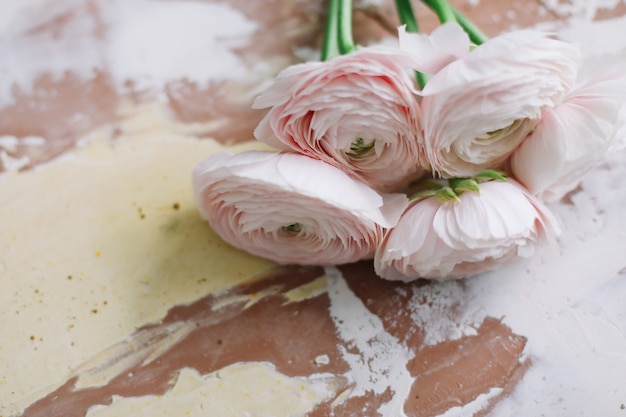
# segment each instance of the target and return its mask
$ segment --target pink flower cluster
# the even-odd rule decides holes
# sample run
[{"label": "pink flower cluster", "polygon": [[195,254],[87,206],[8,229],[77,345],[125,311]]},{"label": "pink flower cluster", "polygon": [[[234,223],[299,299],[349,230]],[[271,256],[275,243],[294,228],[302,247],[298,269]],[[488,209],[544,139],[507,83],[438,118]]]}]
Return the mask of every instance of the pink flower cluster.
[{"label": "pink flower cluster", "polygon": [[[277,148],[279,152],[250,151],[234,155],[220,153],[200,163],[194,170],[193,183],[200,212],[222,238],[237,248],[283,263],[304,264],[343,264],[373,258],[377,274],[384,278],[404,280],[461,278],[487,271],[513,259],[531,255],[537,242],[554,239],[559,232],[558,223],[542,200],[559,198],[576,186],[586,171],[603,159],[616,143],[621,122],[620,111],[626,92],[623,65],[581,65],[577,48],[540,31],[520,31],[504,34],[472,49],[468,36],[456,23],[440,25],[430,36],[406,33],[401,27],[398,47],[367,47],[326,61],[294,65],[282,71],[268,90],[257,98],[253,107],[270,109],[255,131],[256,139]],[[409,202],[407,189],[423,183],[426,175],[436,187]],[[419,91],[412,76],[414,70],[430,75],[426,87]],[[501,170],[508,173],[508,180],[496,179],[485,170]]]}]

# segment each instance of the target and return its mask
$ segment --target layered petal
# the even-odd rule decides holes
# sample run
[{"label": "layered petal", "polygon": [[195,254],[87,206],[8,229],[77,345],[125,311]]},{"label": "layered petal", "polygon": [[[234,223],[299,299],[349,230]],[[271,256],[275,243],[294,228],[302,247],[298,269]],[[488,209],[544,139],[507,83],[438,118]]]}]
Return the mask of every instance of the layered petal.
[{"label": "layered petal", "polygon": [[547,34],[533,31],[516,31],[494,38],[479,46],[470,53],[446,66],[429,80],[424,89],[422,103],[425,152],[432,170],[443,177],[469,177],[483,170],[500,167],[528,134],[545,111],[555,106],[572,86],[577,73],[578,63],[578,51],[570,44],[554,39]]},{"label": "layered petal", "polygon": [[193,185],[197,203],[202,217],[208,221],[217,234],[230,244],[253,254],[286,264],[319,264],[324,265],[348,263],[371,257],[385,230],[395,225],[408,203],[406,196],[399,194],[379,194],[364,184],[353,179],[338,169],[324,162],[293,153],[280,153],[251,151],[234,155],[223,153],[217,154],[198,164],[193,172]]},{"label": "layered petal", "polygon": [[421,137],[421,113],[412,80],[406,70],[414,65],[414,59],[398,49],[384,48],[363,48],[353,53],[337,57],[325,62],[313,62],[291,66],[280,73],[271,87],[254,101],[254,108],[271,108],[254,132],[257,139],[281,150],[292,150],[326,162],[381,191],[398,190],[423,173],[419,142]]},{"label": "layered petal", "polygon": [[418,278],[439,279],[463,278],[493,269],[517,257],[526,257],[531,255],[537,242],[555,237],[559,230],[556,220],[547,207],[513,180],[505,182],[494,181],[480,184],[480,193],[466,192],[460,195],[460,203],[443,203],[433,197],[417,200],[406,210],[395,228],[388,233],[376,252],[375,267],[377,274],[386,279],[411,281]]},{"label": "layered petal", "polygon": [[586,172],[603,160],[620,138],[618,133],[624,124],[624,113],[620,113],[626,101],[626,63],[600,66],[596,62],[592,62],[581,71],[581,76],[574,87],[567,95],[562,103],[545,114],[534,130],[514,153],[511,159],[511,169],[515,177],[533,193],[546,200],[556,200],[576,187]]}]

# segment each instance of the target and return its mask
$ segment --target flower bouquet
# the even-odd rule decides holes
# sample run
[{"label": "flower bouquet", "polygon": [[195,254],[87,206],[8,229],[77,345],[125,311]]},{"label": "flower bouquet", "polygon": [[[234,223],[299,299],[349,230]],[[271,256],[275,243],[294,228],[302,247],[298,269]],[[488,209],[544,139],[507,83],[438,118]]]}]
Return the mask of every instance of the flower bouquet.
[{"label": "flower bouquet", "polygon": [[530,30],[514,31],[489,39],[444,0],[423,0],[435,12],[442,24],[429,35],[420,34],[409,0],[395,1],[401,23],[396,44],[357,47],[352,40],[351,0],[330,0],[321,61],[296,64],[281,71],[270,87],[255,100],[253,107],[269,110],[254,132],[256,139],[277,149],[273,151],[249,151],[233,155],[222,152],[199,163],[193,172],[193,185],[200,213],[226,242],[251,253],[285,264],[338,265],[373,258],[376,272],[382,278],[397,280],[463,278],[493,269],[519,257],[529,257],[538,243],[556,240],[559,233],[558,221],[544,202],[559,199],[578,185],[585,173],[620,145],[619,128],[624,118],[620,111],[626,95],[625,67],[616,63],[582,62],[577,47],[549,33]]}]

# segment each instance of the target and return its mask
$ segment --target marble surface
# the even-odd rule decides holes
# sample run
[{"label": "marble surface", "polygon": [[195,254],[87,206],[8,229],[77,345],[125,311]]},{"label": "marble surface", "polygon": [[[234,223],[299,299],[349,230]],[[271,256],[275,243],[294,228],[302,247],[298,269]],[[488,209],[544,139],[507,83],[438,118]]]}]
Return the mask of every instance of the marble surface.
[{"label": "marble surface", "polygon": [[[279,266],[228,247],[199,217],[191,195],[190,172],[197,161],[222,149],[237,151],[261,146],[251,141],[252,131],[264,113],[250,109],[250,103],[276,72],[290,64],[317,58],[324,12],[323,1],[32,0],[0,3],[0,185],[0,395],[0,416],[212,415],[293,416],[525,416],[534,415],[626,416],[626,220],[626,154],[618,153],[589,174],[576,192],[552,206],[565,231],[556,246],[541,248],[535,256],[492,273],[461,281],[393,283],[376,278],[370,262],[328,268]],[[586,57],[626,54],[625,3],[610,1],[480,1],[453,1],[492,37],[504,30],[536,26],[557,30],[566,38],[580,44]],[[390,40],[396,23],[390,1],[355,2],[355,37],[362,44]],[[419,6],[418,15],[426,32],[436,25],[431,13]]]}]

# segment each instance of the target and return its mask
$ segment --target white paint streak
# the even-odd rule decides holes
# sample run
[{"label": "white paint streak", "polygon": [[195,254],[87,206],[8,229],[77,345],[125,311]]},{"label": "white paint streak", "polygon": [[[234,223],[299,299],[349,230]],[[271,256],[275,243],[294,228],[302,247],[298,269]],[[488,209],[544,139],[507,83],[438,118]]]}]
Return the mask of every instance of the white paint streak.
[{"label": "white paint streak", "polygon": [[[433,282],[426,286],[416,288],[409,306],[412,320],[423,333],[423,341],[424,345],[432,346],[445,341],[455,340],[465,336],[476,335],[476,325],[480,323],[484,317],[484,312],[477,308],[473,310],[467,308],[464,298],[465,290],[463,281],[448,281],[444,282]],[[463,315],[458,315],[460,310]]]},{"label": "white paint streak", "polygon": [[599,10],[606,9],[613,9],[623,0],[571,0],[567,1],[557,0],[542,0],[542,5],[560,17],[570,17],[578,19],[592,20],[596,15]]},{"label": "white paint streak", "polygon": [[204,85],[210,80],[228,79],[242,77],[248,73],[244,64],[232,51],[233,48],[244,46],[258,25],[248,20],[240,13],[224,3],[204,3],[195,1],[159,2],[144,0],[124,0],[118,1],[107,20],[115,23],[110,33],[107,48],[107,62],[115,79],[120,83],[129,80],[135,81],[140,89],[164,87],[170,82],[184,79]]},{"label": "white paint streak", "polygon": [[[10,17],[0,22],[0,64],[0,108],[14,104],[16,91],[30,93],[36,80],[45,74],[53,80],[59,80],[69,73],[81,80],[91,80],[96,69],[110,74],[119,91],[125,91],[127,81],[131,81],[137,89],[160,91],[170,83],[186,80],[205,86],[211,81],[244,77],[248,72],[247,67],[232,50],[247,44],[258,25],[225,3],[207,3],[188,0],[176,1],[126,0],[94,0],[95,8],[80,0],[67,0],[62,2],[50,1],[39,7],[9,8]],[[40,30],[55,18],[64,17],[65,22],[51,37],[51,30]],[[39,4],[41,0],[28,0],[29,4]]]},{"label": "white paint streak", "polygon": [[491,388],[488,392],[480,395],[473,401],[462,406],[458,407],[454,407],[437,417],[465,417],[472,416],[481,411],[488,405],[490,401],[502,393],[502,388]]},{"label": "white paint streak", "polygon": [[70,18],[61,29],[56,31],[54,37],[46,30],[41,29],[55,17],[67,16],[74,10],[81,14],[87,13],[84,3],[78,0],[70,0],[62,2],[50,1],[37,7],[19,9],[20,17],[14,16],[8,25],[0,29],[0,66],[0,108],[13,104],[16,91],[29,92],[38,78],[46,74],[54,80],[59,80],[69,71],[80,78],[87,79],[92,78],[94,68],[102,68],[104,64],[100,43],[94,36],[96,22],[91,18]]},{"label": "white paint streak", "polygon": [[377,410],[382,416],[404,416],[403,407],[414,379],[405,367],[412,355],[408,348],[393,336],[386,332],[380,318],[369,311],[358,297],[352,292],[338,269],[334,267],[326,267],[325,272],[329,282],[328,293],[331,302],[330,313],[340,336],[347,344],[348,348],[341,348],[343,359],[350,365],[350,371],[344,376],[355,382],[355,386],[349,397],[363,396],[368,392],[382,394],[389,388],[392,392],[392,399]]},{"label": "white paint streak", "polygon": [[6,135],[4,136],[0,136],[0,148],[4,148],[6,151],[11,152],[15,152],[17,149],[19,142],[18,138],[14,136]]},{"label": "white paint streak", "polygon": [[2,150],[0,153],[0,166],[7,172],[15,172],[25,167],[30,163],[30,159],[28,156],[14,157],[10,156],[6,151]]},{"label": "white paint streak", "polygon": [[2,135],[0,138],[0,148],[3,148],[7,151],[13,153],[17,151],[19,146],[37,147],[46,145],[46,139],[42,137],[38,136],[34,136],[30,135],[19,138],[15,136],[11,135]]},{"label": "white paint streak", "polygon": [[622,179],[626,176],[626,152],[614,156],[610,163],[591,172],[582,183],[583,191],[574,196],[574,207],[559,205],[553,207],[564,222],[564,231],[559,248],[544,248],[537,257],[469,281],[470,309],[481,306],[492,316],[502,316],[515,333],[528,337],[526,354],[532,358],[533,364],[513,393],[502,401],[490,416],[572,415],[593,417],[618,414],[620,405],[626,401],[626,386],[623,382],[626,369],[626,277],[619,273],[626,265],[624,254],[626,238],[626,187]]}]

